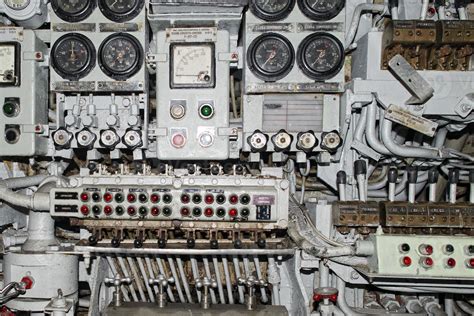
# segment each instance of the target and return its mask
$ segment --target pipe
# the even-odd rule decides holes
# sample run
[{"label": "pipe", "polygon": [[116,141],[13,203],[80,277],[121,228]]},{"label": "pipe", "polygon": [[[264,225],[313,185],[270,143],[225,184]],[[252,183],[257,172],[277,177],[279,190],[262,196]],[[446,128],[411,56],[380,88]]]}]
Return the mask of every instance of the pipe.
[{"label": "pipe", "polygon": [[466,302],[462,301],[456,301],[456,303],[462,311],[468,314],[469,315],[474,315],[474,307],[470,304]]},{"label": "pipe", "polygon": [[329,267],[325,264],[324,260],[320,260],[319,265],[319,286],[320,288],[329,287]]},{"label": "pipe", "polygon": [[367,106],[367,116],[366,137],[367,141],[370,147],[379,153],[385,155],[392,155],[392,153],[387,149],[383,143],[379,141],[376,130],[376,122],[377,102],[375,97],[372,102]]},{"label": "pipe", "polygon": [[406,146],[400,145],[394,142],[392,135],[392,129],[393,123],[389,120],[385,119],[383,122],[382,135],[382,140],[386,147],[395,155],[401,157],[419,158],[432,159],[438,159],[443,158],[441,153],[438,149],[432,148],[426,148]]},{"label": "pipe", "polygon": [[222,264],[224,269],[224,273],[226,286],[228,296],[229,304],[233,305],[234,304],[234,300],[232,288],[230,273],[229,268],[229,264],[227,258],[224,256],[222,256]]},{"label": "pipe", "polygon": [[429,4],[429,0],[423,0],[422,5],[420,16],[420,20],[426,20],[426,18],[428,10]]},{"label": "pipe", "polygon": [[184,266],[181,257],[178,256],[176,259],[177,264],[179,273],[183,282],[184,290],[185,292],[189,303],[193,304],[193,301],[190,289],[186,275],[184,270]]},{"label": "pipe", "polygon": [[49,195],[48,193],[43,193],[37,192],[32,195],[27,195],[20,193],[15,192],[10,188],[18,188],[31,186],[38,185],[48,177],[39,176],[34,177],[13,178],[0,181],[0,200],[2,200],[6,203],[19,207],[27,208],[32,210],[43,211],[49,210],[50,206]]},{"label": "pipe", "polygon": [[360,117],[358,123],[354,132],[354,139],[360,142],[362,142],[363,136],[366,129],[367,115],[367,107],[364,106],[361,111]]},{"label": "pipe", "polygon": [[374,13],[382,13],[388,10],[387,5],[378,4],[374,4],[362,3],[357,6],[354,11],[351,24],[350,24],[345,41],[345,45],[346,49],[351,46],[356,36],[361,17],[362,13],[368,11]]},{"label": "pipe", "polygon": [[219,267],[218,260],[216,256],[213,256],[212,258],[215,274],[216,280],[218,285],[218,289],[220,301],[221,304],[225,304],[226,300],[225,301],[224,291],[222,283],[222,279],[221,279]]},{"label": "pipe", "polygon": [[467,16],[466,9],[465,7],[459,7],[458,10],[459,19],[462,20],[467,20]]},{"label": "pipe", "polygon": [[363,316],[366,314],[361,314],[354,311],[352,309],[346,302],[345,293],[346,284],[341,278],[337,277],[337,288],[338,292],[337,303],[338,306],[342,311],[345,315],[356,316]]},{"label": "pipe", "polygon": [[360,201],[365,202],[367,199],[367,165],[366,161],[362,160],[357,160],[354,165],[355,177],[358,185],[359,199]]},{"label": "pipe", "polygon": [[388,191],[388,198],[390,202],[394,202],[395,201],[396,191],[396,184],[398,177],[398,170],[395,168],[390,168],[389,172],[388,173],[388,184],[389,182]]},{"label": "pipe", "polygon": [[438,14],[439,20],[444,20],[446,19],[446,15],[445,6],[439,6],[438,9]]},{"label": "pipe", "polygon": [[470,191],[470,197],[469,199],[471,204],[474,204],[474,168],[472,171],[471,169],[469,173]]},{"label": "pipe", "polygon": [[346,172],[341,170],[337,174],[337,178],[336,180],[338,188],[339,198],[340,201],[346,201],[346,190],[347,176]]},{"label": "pipe", "polygon": [[448,298],[445,298],[444,303],[445,311],[447,315],[448,316],[454,316],[454,301],[452,297]]},{"label": "pipe", "polygon": [[434,169],[429,170],[428,180],[429,184],[429,202],[436,202],[437,183],[438,181],[439,176],[439,172],[437,170],[433,168]]}]

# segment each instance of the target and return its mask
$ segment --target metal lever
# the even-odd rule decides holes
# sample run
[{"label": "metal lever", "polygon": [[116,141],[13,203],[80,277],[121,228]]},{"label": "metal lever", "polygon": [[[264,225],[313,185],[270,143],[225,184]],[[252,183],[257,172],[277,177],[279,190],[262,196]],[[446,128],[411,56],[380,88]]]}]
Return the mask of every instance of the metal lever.
[{"label": "metal lever", "polygon": [[115,290],[114,295],[114,305],[117,307],[121,306],[122,301],[122,297],[121,293],[120,288],[123,284],[130,284],[132,281],[132,279],[128,277],[126,278],[122,278],[118,275],[117,275],[113,278],[106,278],[104,279],[104,283],[109,286],[113,286]]},{"label": "metal lever", "polygon": [[205,277],[201,280],[202,279],[196,279],[195,282],[197,288],[202,288],[201,307],[206,310],[210,308],[211,304],[211,302],[209,294],[209,289],[212,288],[217,288],[218,284],[217,284],[216,280]]},{"label": "metal lever", "polygon": [[269,285],[268,284],[265,280],[261,279],[257,279],[257,278],[253,276],[249,276],[247,279],[241,278],[238,279],[239,284],[242,285],[246,286],[248,290],[248,294],[246,296],[246,305],[248,310],[254,310],[257,304],[256,300],[255,291],[255,287],[266,287]]},{"label": "metal lever", "polygon": [[167,303],[167,299],[166,288],[169,284],[173,284],[175,281],[173,277],[167,278],[163,275],[159,274],[156,279],[150,278],[148,281],[149,285],[158,285],[157,303],[160,309],[166,307]]}]

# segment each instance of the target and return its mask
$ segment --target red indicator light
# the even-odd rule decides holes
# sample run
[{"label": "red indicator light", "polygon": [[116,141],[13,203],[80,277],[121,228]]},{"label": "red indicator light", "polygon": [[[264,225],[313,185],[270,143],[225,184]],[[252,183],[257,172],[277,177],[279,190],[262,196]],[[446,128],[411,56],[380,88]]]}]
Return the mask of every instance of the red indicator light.
[{"label": "red indicator light", "polygon": [[474,258],[470,258],[472,259],[468,259],[466,263],[467,267],[473,269],[474,267]]},{"label": "red indicator light", "polygon": [[433,247],[431,245],[422,244],[419,248],[419,252],[423,255],[427,255],[428,256],[433,254]]},{"label": "red indicator light", "polygon": [[158,216],[160,213],[160,212],[158,207],[153,207],[151,210],[151,214],[154,216]]},{"label": "red indicator light", "polygon": [[183,194],[181,197],[181,202],[184,204],[188,204],[190,201],[190,196],[186,194]]},{"label": "red indicator light", "polygon": [[87,216],[89,213],[90,212],[89,207],[84,205],[84,206],[81,207],[80,211],[83,215]]},{"label": "red indicator light", "polygon": [[426,268],[431,268],[433,266],[434,262],[432,258],[428,257],[424,258],[422,258],[421,263],[422,266]]},{"label": "red indicator light", "polygon": [[104,194],[104,200],[107,204],[108,203],[112,202],[113,198],[113,195],[112,194],[107,192],[107,193]]},{"label": "red indicator light", "polygon": [[214,196],[209,194],[210,195],[206,195],[205,198],[205,200],[206,204],[210,204],[214,203]]},{"label": "red indicator light", "polygon": [[107,215],[111,215],[113,211],[112,207],[107,205],[107,206],[104,207],[104,213]]},{"label": "red indicator light", "polygon": [[229,216],[232,217],[236,217],[238,215],[238,211],[236,209],[233,209],[229,210]]},{"label": "red indicator light", "polygon": [[408,267],[409,265],[410,267],[412,263],[412,259],[410,257],[406,256],[402,258],[402,265]]},{"label": "red indicator light", "polygon": [[81,201],[86,202],[89,200],[89,194],[87,193],[82,193],[80,197]]},{"label": "red indicator light", "polygon": [[150,198],[151,202],[155,204],[156,202],[157,204],[160,200],[160,196],[157,194],[152,194]]},{"label": "red indicator light", "polygon": [[237,204],[239,199],[237,195],[231,195],[229,198],[229,202],[232,204]]},{"label": "red indicator light", "polygon": [[452,258],[449,258],[446,262],[447,266],[450,268],[452,268],[456,266],[456,260]]},{"label": "red indicator light", "polygon": [[136,195],[134,194],[128,194],[127,197],[127,201],[130,203],[134,203],[136,200]]},{"label": "red indicator light", "polygon": [[185,217],[188,217],[190,214],[190,212],[188,208],[182,208],[181,211],[181,215]]},{"label": "red indicator light", "polygon": [[204,212],[205,216],[208,217],[212,217],[214,214],[214,212],[212,208],[206,208]]},{"label": "red indicator light", "polygon": [[130,206],[129,208],[128,206],[127,213],[131,216],[137,215],[136,214],[136,209],[134,207]]}]

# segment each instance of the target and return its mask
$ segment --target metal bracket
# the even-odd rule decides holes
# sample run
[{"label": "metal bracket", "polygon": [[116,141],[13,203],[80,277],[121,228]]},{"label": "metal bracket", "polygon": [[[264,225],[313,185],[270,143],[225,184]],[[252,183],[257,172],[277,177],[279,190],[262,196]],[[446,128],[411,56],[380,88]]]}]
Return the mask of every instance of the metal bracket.
[{"label": "metal bracket", "polygon": [[405,58],[398,54],[392,58],[389,62],[389,69],[391,69],[394,75],[407,89],[412,95],[410,99],[406,101],[406,104],[413,105],[421,105],[427,102],[434,94],[434,90],[430,84],[407,62]]}]

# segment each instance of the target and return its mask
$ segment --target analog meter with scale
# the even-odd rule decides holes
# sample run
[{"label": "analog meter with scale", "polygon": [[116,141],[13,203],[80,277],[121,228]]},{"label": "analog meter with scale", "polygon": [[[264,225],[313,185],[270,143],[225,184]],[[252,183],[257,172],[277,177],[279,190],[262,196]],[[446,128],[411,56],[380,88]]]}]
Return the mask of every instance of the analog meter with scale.
[{"label": "analog meter with scale", "polygon": [[19,78],[19,64],[18,60],[19,52],[19,46],[15,43],[2,43],[0,46],[0,85],[17,85]]},{"label": "analog meter with scale", "polygon": [[176,44],[171,46],[171,80],[170,82],[171,88],[213,88],[215,85],[215,49],[213,44]]}]

